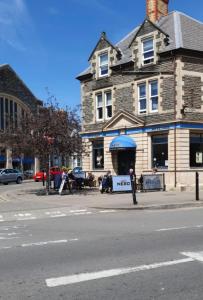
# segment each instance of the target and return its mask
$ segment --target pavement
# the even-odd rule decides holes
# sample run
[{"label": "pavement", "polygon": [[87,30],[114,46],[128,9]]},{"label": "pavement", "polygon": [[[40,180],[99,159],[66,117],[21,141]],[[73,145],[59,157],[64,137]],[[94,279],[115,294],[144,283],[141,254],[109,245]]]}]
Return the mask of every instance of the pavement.
[{"label": "pavement", "polygon": [[62,196],[52,190],[51,191],[50,195],[45,195],[45,190],[41,183],[36,183],[30,180],[20,185],[16,185],[0,186],[0,212],[18,211],[22,211],[62,207],[78,209],[89,208],[87,209],[124,210],[143,210],[170,209],[196,207],[203,207],[203,191],[200,191],[200,201],[195,201],[195,192],[182,192],[178,191],[168,192],[159,191],[151,192],[136,192],[137,205],[133,204],[132,193],[123,193],[101,194],[97,188],[87,188],[81,191],[78,191],[72,194],[64,192]]}]

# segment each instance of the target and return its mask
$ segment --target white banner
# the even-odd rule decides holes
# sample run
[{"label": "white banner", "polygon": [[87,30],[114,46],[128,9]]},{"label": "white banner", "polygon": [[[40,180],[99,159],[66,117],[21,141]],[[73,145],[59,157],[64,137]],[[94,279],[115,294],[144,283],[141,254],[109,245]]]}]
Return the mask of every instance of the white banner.
[{"label": "white banner", "polygon": [[113,184],[113,191],[115,192],[126,191],[130,191],[132,190],[131,186],[131,182],[130,177],[129,175],[126,175],[122,176],[112,176]]}]

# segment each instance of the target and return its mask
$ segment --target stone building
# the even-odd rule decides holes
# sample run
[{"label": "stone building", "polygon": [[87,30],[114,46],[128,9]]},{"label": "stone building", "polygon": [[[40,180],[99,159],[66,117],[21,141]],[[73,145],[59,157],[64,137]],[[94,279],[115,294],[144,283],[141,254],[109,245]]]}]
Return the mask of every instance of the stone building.
[{"label": "stone building", "polygon": [[106,34],[102,33],[100,38],[89,58],[89,67],[76,78],[81,81],[82,115],[83,119],[82,136],[86,150],[83,157],[83,169],[93,172],[98,175],[103,174],[107,170],[111,170],[113,174],[127,174],[129,168],[133,167],[137,175],[150,173],[155,167],[160,172],[165,174],[166,185],[167,189],[177,188],[182,189],[194,186],[195,180],[195,172],[199,170],[201,184],[203,184],[203,23],[177,11],[168,12],[168,0],[147,0],[147,18],[119,42],[115,45],[108,40]]},{"label": "stone building", "polygon": [[[36,112],[39,105],[41,106],[42,102],[35,97],[25,84],[19,77],[16,73],[9,65],[5,64],[6,65],[0,65],[0,129],[5,130],[8,125],[9,120],[13,120],[12,121],[17,128],[18,122],[25,113]],[[33,169],[39,169],[39,163],[37,159],[31,156],[27,153],[25,153],[20,157],[14,157],[12,154],[12,150],[5,147],[0,140],[0,168],[23,168],[24,170]]]}]

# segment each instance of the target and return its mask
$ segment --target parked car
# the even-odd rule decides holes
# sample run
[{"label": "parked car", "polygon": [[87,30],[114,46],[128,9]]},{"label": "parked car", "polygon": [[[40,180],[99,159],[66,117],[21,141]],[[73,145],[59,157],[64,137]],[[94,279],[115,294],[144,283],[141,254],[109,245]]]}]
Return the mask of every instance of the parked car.
[{"label": "parked car", "polygon": [[86,175],[85,171],[82,170],[82,167],[76,167],[74,168],[73,168],[72,172],[75,178],[83,178],[83,180],[86,176]]},{"label": "parked car", "polygon": [[22,183],[22,182],[24,178],[23,173],[21,171],[14,169],[0,169],[0,183],[7,184],[10,182],[16,182],[18,184]]},{"label": "parked car", "polygon": [[[46,172],[43,171],[45,170],[40,170],[42,171],[36,172],[36,173],[33,177],[33,178],[35,182],[42,181],[43,181],[43,175],[44,177],[45,182],[47,178],[47,176]],[[50,170],[50,176],[52,180],[54,176],[54,175],[58,174],[62,174],[62,170],[59,167],[55,166],[56,167],[51,167]]]},{"label": "parked car", "polygon": [[24,173],[24,178],[28,178],[27,179],[33,178],[34,171],[32,170],[25,170]]},{"label": "parked car", "polygon": [[45,170],[40,170],[42,171],[36,172],[36,173],[33,177],[34,181],[36,182],[43,181],[43,176],[44,178],[45,182],[47,177],[46,176],[46,172],[43,171]]}]

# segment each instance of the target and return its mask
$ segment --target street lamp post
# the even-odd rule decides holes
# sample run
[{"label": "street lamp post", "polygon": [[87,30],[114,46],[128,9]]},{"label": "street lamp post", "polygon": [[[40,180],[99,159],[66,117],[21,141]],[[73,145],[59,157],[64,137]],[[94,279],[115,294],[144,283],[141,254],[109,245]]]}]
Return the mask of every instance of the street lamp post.
[{"label": "street lamp post", "polygon": [[45,135],[44,138],[46,139],[48,146],[49,151],[48,156],[48,171],[46,185],[46,195],[49,195],[50,191],[50,176],[51,160],[51,156],[50,149],[51,145],[53,145],[55,138],[48,136]]}]

